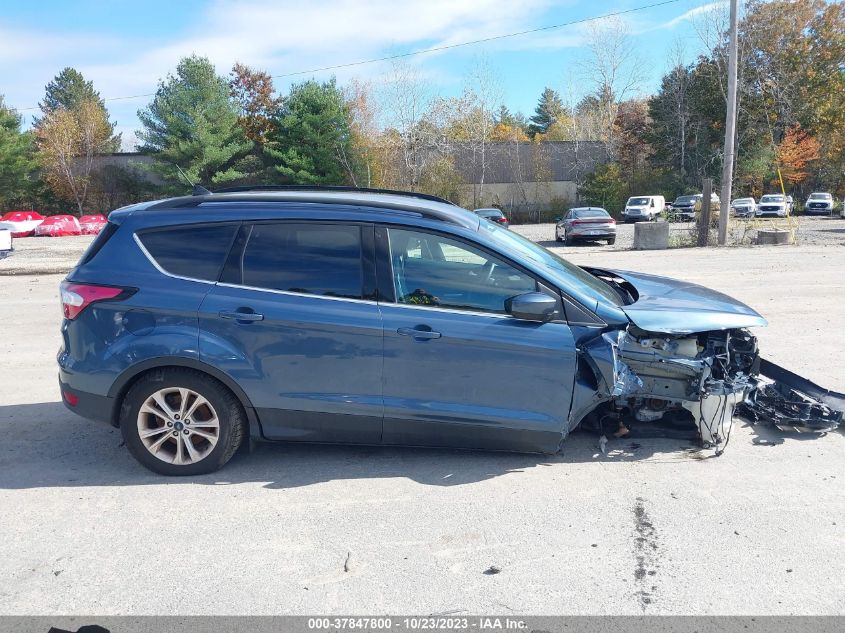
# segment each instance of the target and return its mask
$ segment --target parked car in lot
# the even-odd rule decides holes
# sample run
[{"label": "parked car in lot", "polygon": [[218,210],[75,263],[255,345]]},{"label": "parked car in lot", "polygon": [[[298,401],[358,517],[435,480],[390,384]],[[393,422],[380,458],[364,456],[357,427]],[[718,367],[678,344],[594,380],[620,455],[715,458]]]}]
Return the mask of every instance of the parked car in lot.
[{"label": "parked car in lot", "polygon": [[732,213],[735,217],[746,218],[754,217],[757,205],[753,197],[749,197],[747,198],[743,198],[735,199],[731,204],[731,209]]},{"label": "parked car in lot", "polygon": [[38,237],[56,237],[80,235],[81,231],[80,223],[75,216],[62,214],[47,217],[35,229],[34,235]]},{"label": "parked car in lot", "polygon": [[623,213],[623,218],[625,222],[646,221],[650,221],[655,219],[665,210],[665,200],[663,196],[635,196],[629,198],[626,203]]},{"label": "parked car in lot", "polygon": [[474,210],[474,213],[490,221],[501,225],[507,227],[509,226],[509,221],[502,211],[496,208],[480,208]]},{"label": "parked car in lot", "polygon": [[13,248],[13,236],[10,230],[2,228],[0,228],[0,259],[4,258],[12,252]]},{"label": "parked car in lot", "polygon": [[[267,188],[254,191],[240,189],[138,204],[112,212],[108,223],[61,285],[62,346],[57,357],[62,398],[69,410],[120,428],[128,450],[147,468],[168,475],[195,475],[223,467],[244,440],[435,446],[555,453],[570,431],[588,419],[612,431],[611,423],[632,425],[668,414],[686,421],[706,445],[725,446],[735,406],[746,398],[758,369],[757,343],[747,328],[767,324],[756,311],[730,297],[694,284],[651,275],[578,266],[516,234],[442,200],[420,194],[368,190]],[[479,388],[478,377],[501,365],[515,368],[494,389]]]},{"label": "parked car in lot", "polygon": [[95,214],[93,215],[84,215],[79,218],[79,222],[82,235],[97,235],[107,223],[107,218],[101,214]]},{"label": "parked car in lot", "polygon": [[39,212],[31,211],[11,211],[0,217],[0,229],[6,229],[10,231],[13,237],[17,238],[30,236],[34,234],[35,228],[45,219]]},{"label": "parked car in lot", "polygon": [[760,198],[756,213],[757,217],[785,217],[792,212],[792,197],[781,194],[766,194]]},{"label": "parked car in lot", "polygon": [[562,241],[568,246],[579,240],[606,240],[609,245],[614,244],[616,239],[616,222],[605,209],[597,207],[581,207],[572,209],[556,224],[555,235],[556,242]]},{"label": "parked car in lot", "polygon": [[[677,197],[673,204],[669,219],[675,221],[695,221],[702,208],[703,194],[692,194]],[[711,215],[711,219],[718,218],[718,214],[720,210],[720,200],[718,195],[712,191],[710,205]]]},{"label": "parked car in lot", "polygon": [[804,206],[804,213],[812,215],[832,215],[836,202],[831,193],[815,192],[810,194]]}]

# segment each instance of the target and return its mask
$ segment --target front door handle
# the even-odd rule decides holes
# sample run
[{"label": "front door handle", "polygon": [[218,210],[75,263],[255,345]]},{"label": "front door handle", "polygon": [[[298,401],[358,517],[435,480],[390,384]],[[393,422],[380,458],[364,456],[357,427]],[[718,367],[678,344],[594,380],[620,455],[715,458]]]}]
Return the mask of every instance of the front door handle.
[{"label": "front door handle", "polygon": [[417,326],[413,328],[403,327],[397,329],[398,334],[406,336],[411,336],[417,340],[428,340],[440,338],[442,335],[438,332],[432,331],[430,327],[426,326]]},{"label": "front door handle", "polygon": [[264,319],[264,315],[242,309],[232,311],[220,311],[218,314],[219,318],[235,320],[239,322],[252,322],[261,321]]}]

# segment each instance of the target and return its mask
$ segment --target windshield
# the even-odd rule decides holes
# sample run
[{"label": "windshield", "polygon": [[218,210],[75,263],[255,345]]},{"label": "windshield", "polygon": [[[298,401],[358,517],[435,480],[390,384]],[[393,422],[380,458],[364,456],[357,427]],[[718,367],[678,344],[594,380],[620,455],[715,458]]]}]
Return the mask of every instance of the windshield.
[{"label": "windshield", "polygon": [[696,202],[697,196],[693,195],[687,196],[681,196],[676,199],[675,204],[683,204],[692,203]]},{"label": "windshield", "polygon": [[763,202],[783,202],[785,196],[781,195],[764,195],[760,201]]},{"label": "windshield", "polygon": [[644,206],[649,203],[649,199],[645,197],[639,197],[635,198],[630,198],[628,201],[628,206]]},{"label": "windshield", "polygon": [[827,193],[812,193],[809,198],[811,200],[828,200],[832,198],[832,195]]},{"label": "windshield", "polygon": [[736,205],[753,203],[753,200],[749,198],[742,198],[740,199],[736,199],[733,204]]},{"label": "windshield", "polygon": [[562,287],[571,286],[593,297],[597,300],[617,306],[623,304],[621,297],[612,287],[601,280],[532,241],[506,229],[485,222],[478,230],[487,230],[486,235],[499,245],[504,253],[515,253],[532,261],[550,270],[556,278],[561,280]]}]

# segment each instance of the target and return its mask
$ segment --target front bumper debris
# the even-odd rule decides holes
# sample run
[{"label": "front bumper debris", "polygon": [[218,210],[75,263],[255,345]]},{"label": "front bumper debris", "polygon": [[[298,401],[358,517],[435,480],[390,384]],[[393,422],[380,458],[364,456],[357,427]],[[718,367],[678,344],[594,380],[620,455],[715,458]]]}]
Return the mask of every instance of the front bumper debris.
[{"label": "front bumper debris", "polygon": [[759,377],[755,378],[755,385],[736,412],[751,423],[768,423],[783,431],[807,433],[825,433],[833,430],[842,425],[845,418],[845,394],[830,391],[767,360],[761,360]]}]

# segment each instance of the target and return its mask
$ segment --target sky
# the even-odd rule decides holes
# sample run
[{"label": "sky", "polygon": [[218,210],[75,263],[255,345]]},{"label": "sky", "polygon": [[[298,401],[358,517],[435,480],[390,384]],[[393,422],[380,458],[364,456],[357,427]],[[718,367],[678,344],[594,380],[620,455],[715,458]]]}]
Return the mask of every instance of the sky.
[{"label": "sky", "polygon": [[[48,82],[64,67],[73,66],[94,83],[124,139],[124,151],[133,150],[138,110],[148,103],[158,84],[184,56],[194,53],[209,57],[221,75],[226,75],[236,60],[278,76],[566,23],[652,4],[663,0],[143,0],[39,0],[35,2],[5,2],[0,22],[0,94],[31,123]],[[544,87],[549,85],[574,102],[589,91],[591,78],[584,62],[589,55],[590,24],[575,25],[405,58],[435,95],[451,96],[459,94],[473,70],[484,64],[496,78],[502,102],[512,110],[531,114]],[[641,61],[642,77],[635,92],[641,96],[654,93],[679,48],[688,62],[704,49],[699,34],[702,11],[726,1],[678,0],[669,4],[619,16]],[[291,83],[313,77],[321,80],[336,76],[341,85],[354,77],[377,86],[391,69],[391,61],[306,73],[274,79],[277,89],[284,94]]]}]

